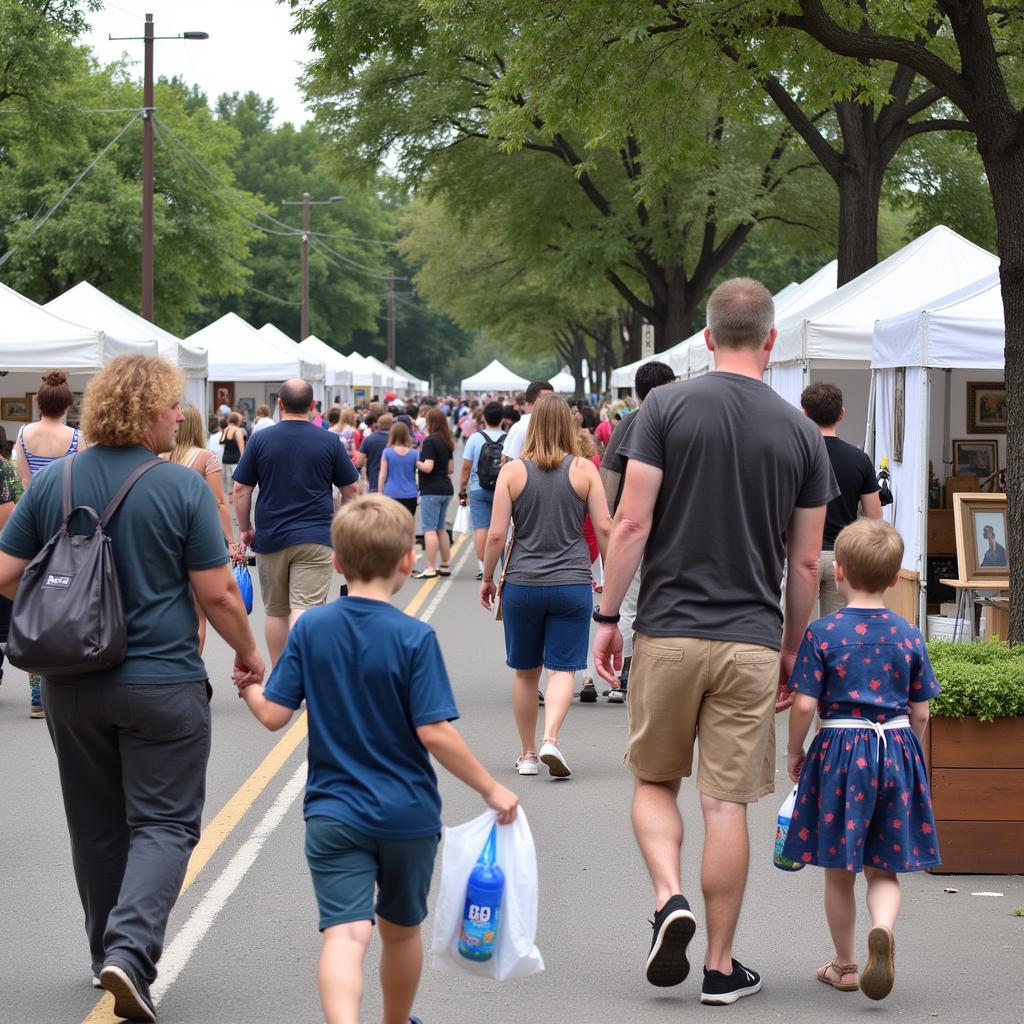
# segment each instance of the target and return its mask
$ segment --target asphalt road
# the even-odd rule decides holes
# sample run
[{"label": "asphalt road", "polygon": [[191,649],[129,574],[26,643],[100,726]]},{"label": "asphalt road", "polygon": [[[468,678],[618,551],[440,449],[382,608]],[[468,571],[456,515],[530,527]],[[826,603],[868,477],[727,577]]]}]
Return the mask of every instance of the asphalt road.
[{"label": "asphalt road", "polygon": [[[1021,1024],[1023,1017],[1024,920],[1010,913],[1024,904],[1024,878],[914,875],[906,877],[904,911],[897,929],[897,986],[889,1000],[875,1005],[861,995],[834,992],[814,980],[814,969],[832,956],[821,906],[821,877],[811,868],[793,876],[770,865],[775,813],[787,787],[780,770],[778,793],[750,809],[753,860],[736,953],[764,975],[764,993],[723,1010],[700,1006],[698,972],[676,990],[648,987],[641,972],[650,941],[651,891],[629,827],[630,777],[621,764],[626,710],[603,702],[573,707],[563,733],[565,751],[575,775],[558,784],[544,776],[521,779],[510,770],[517,748],[500,627],[478,606],[472,554],[464,547],[456,576],[446,583],[410,583],[396,600],[430,618],[438,633],[462,713],[461,730],[490,770],[521,794],[538,847],[541,895],[539,936],[547,971],[533,978],[499,984],[425,969],[416,1010],[426,1024],[666,1022],[715,1013],[750,1021],[853,1021],[873,1019]],[[319,948],[315,907],[302,853],[301,782],[305,742],[254,779],[250,778],[283,736],[264,732],[233,693],[227,647],[213,636],[206,659],[214,689],[214,734],[205,820],[224,824],[206,837],[220,843],[179,902],[171,921],[158,990],[162,1022],[317,1024],[321,1019],[314,976]],[[44,723],[29,720],[25,674],[8,667],[0,691],[0,879],[0,1024],[98,1024],[114,1020],[89,984],[89,962],[53,758]],[[692,784],[681,796],[687,824],[683,885],[698,918],[696,953],[699,964],[703,907],[698,886],[701,827]],[[441,772],[445,821],[458,824],[482,811],[477,796]],[[366,965],[365,1021],[379,1020],[375,944]],[[258,607],[252,625],[263,629]]]}]

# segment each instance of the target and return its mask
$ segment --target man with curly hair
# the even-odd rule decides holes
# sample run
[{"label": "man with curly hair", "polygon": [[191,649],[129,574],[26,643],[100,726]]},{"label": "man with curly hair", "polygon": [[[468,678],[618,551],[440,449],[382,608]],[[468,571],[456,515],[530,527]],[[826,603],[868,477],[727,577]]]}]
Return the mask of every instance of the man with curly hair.
[{"label": "man with curly hair", "polygon": [[[128,655],[117,668],[80,675],[43,676],[42,686],[48,729],[55,749],[71,843],[74,870],[85,913],[94,985],[114,993],[116,1015],[131,1020],[156,1020],[149,989],[156,976],[168,918],[181,888],[191,851],[199,840],[210,739],[209,682],[198,648],[198,628],[193,593],[209,622],[234,650],[236,675],[258,682],[265,672],[230,568],[214,495],[194,470],[163,460],[138,479],[107,528],[124,602]],[[93,446],[72,456],[72,504],[103,510],[135,468],[172,449],[179,422],[183,381],[178,369],[157,356],[123,356],[99,371],[85,394],[82,426]],[[13,599],[23,570],[62,525],[62,476],[66,459],[59,459],[36,474],[0,536],[0,593]],[[92,532],[94,522],[80,514],[71,518],[71,532]]]}]

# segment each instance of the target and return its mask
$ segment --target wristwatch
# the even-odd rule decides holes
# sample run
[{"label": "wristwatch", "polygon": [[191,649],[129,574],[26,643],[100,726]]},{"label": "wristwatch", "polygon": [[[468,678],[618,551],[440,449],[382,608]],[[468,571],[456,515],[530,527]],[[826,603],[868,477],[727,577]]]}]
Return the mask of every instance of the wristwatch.
[{"label": "wristwatch", "polygon": [[617,624],[620,620],[621,616],[618,614],[610,615],[602,614],[598,608],[594,608],[592,615],[593,621],[600,624]]}]

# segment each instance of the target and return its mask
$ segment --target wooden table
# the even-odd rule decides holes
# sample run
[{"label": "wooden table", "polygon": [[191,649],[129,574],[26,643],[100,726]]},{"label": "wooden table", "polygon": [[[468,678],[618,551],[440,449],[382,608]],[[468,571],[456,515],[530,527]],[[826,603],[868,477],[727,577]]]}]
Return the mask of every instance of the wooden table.
[{"label": "wooden table", "polygon": [[968,580],[952,579],[941,579],[940,583],[956,589],[958,593],[957,612],[952,638],[954,643],[963,637],[963,630],[966,626],[968,640],[975,640],[974,617],[975,590],[1009,590],[1009,579],[997,579]]}]

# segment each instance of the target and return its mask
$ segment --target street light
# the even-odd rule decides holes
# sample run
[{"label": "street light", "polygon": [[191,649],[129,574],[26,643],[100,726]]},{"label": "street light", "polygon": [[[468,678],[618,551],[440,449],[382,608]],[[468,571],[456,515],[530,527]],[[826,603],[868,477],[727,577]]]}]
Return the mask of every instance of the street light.
[{"label": "street light", "polygon": [[141,39],[144,43],[143,151],[142,170],[143,185],[142,206],[142,254],[141,315],[152,323],[154,316],[153,194],[154,190],[153,158],[154,135],[153,131],[154,99],[153,64],[153,44],[156,39],[179,40],[209,40],[209,34],[202,31],[189,31],[176,35],[156,37],[154,31],[153,14],[146,14],[145,28],[143,37],[107,37],[112,41],[136,41]]},{"label": "street light", "polygon": [[281,205],[301,205],[303,209],[303,224],[301,240],[301,252],[302,260],[301,285],[300,341],[304,340],[310,335],[309,313],[310,309],[309,292],[309,253],[310,209],[311,205],[327,205],[346,200],[344,195],[335,195],[323,200],[311,200],[309,192],[304,192],[302,199],[297,201],[281,200]]}]

